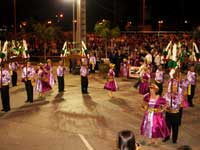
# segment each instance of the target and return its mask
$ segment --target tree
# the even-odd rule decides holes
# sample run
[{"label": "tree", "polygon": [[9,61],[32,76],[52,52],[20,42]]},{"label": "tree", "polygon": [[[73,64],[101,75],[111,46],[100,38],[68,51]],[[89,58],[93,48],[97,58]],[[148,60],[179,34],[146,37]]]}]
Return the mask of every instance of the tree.
[{"label": "tree", "polygon": [[57,39],[59,39],[59,37],[60,37],[62,33],[60,28],[58,27],[46,24],[36,23],[37,24],[33,24],[32,26],[34,34],[40,39],[44,42],[44,56],[46,61],[46,45],[48,42],[49,41]]},{"label": "tree", "polygon": [[103,19],[101,22],[97,22],[95,25],[94,29],[96,34],[104,39],[105,45],[106,57],[107,59],[107,52],[108,42],[111,38],[115,38],[119,36],[120,34],[120,30],[118,26],[113,28],[111,28],[111,24],[109,20],[107,20]]}]

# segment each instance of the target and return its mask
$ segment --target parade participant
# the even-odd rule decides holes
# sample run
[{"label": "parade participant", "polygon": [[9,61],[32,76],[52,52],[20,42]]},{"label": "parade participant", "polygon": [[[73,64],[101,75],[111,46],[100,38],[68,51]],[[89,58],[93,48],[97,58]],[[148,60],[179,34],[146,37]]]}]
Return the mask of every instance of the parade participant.
[{"label": "parade participant", "polygon": [[149,144],[153,144],[157,145],[158,143],[158,138],[165,138],[169,136],[169,131],[164,118],[163,111],[165,111],[167,104],[166,99],[157,94],[155,93],[157,93],[159,89],[157,85],[155,84],[151,84],[150,87],[150,93],[148,93],[145,95],[144,96],[144,102],[142,106],[145,112],[144,113],[144,117],[141,126],[141,135],[142,135],[149,138],[150,140]]},{"label": "parade participant", "polygon": [[123,77],[127,77],[128,75],[128,63],[127,59],[124,58],[122,64],[121,62],[121,67],[120,71],[121,69],[121,74]]},{"label": "parade participant", "polygon": [[66,69],[63,65],[63,61],[61,59],[59,62],[59,66],[57,68],[57,72],[58,86],[58,92],[64,92],[64,76]]},{"label": "parade participant", "polygon": [[96,56],[95,58],[94,53],[91,53],[91,56],[89,57],[90,71],[91,73],[95,73],[96,60]]},{"label": "parade participant", "polygon": [[82,59],[82,63],[81,61],[82,64],[80,69],[81,81],[81,86],[82,94],[88,94],[88,76],[89,72],[87,60],[86,59]]},{"label": "parade participant", "polygon": [[25,88],[27,93],[27,100],[24,102],[28,102],[32,103],[33,101],[33,86],[35,71],[36,70],[32,67],[30,62],[27,62],[26,66],[23,67],[22,72],[22,80],[25,84]]},{"label": "parade participant", "polygon": [[55,79],[53,75],[53,69],[52,62],[49,58],[47,61],[47,65],[46,63],[44,67],[45,70],[48,74],[48,82],[52,88],[53,84],[54,85],[56,80]]},{"label": "parade participant", "polygon": [[195,92],[196,79],[197,77],[196,76],[198,75],[196,75],[194,66],[191,66],[189,71],[187,73],[187,80],[189,81],[188,88],[188,99],[189,105],[190,107],[194,107],[193,100],[193,99]]},{"label": "parade participant", "polygon": [[139,87],[139,93],[144,95],[149,92],[149,88],[150,78],[151,77],[149,71],[147,67],[145,67],[142,75],[141,80]]},{"label": "parade participant", "polygon": [[115,55],[114,57],[115,71],[115,76],[118,77],[119,77],[120,69],[120,65],[123,59],[123,57],[121,53],[121,50],[118,50]]},{"label": "parade participant", "polygon": [[161,95],[162,95],[163,89],[164,75],[164,73],[162,69],[162,65],[159,65],[157,70],[156,71],[155,77],[155,81],[156,85],[159,87],[158,94]]},{"label": "parade participant", "polygon": [[[167,99],[168,106],[166,110],[166,113],[165,118],[166,116],[166,121],[168,128],[171,132],[172,129],[172,142],[175,143],[177,142],[178,136],[179,127],[180,121],[180,113],[179,111],[183,100],[182,95],[179,91],[179,82],[176,77],[178,75],[177,72],[174,72],[174,75],[172,72],[171,77],[170,81],[169,79],[168,87],[168,91],[166,95],[165,94],[166,101]],[[165,142],[169,140],[170,139],[170,135],[164,139],[163,142]]]},{"label": "parade participant", "polygon": [[116,81],[115,78],[115,74],[114,69],[115,65],[114,64],[110,64],[110,68],[107,76],[107,81],[104,86],[104,90],[105,89],[109,91],[108,94],[111,98],[113,97],[113,93],[111,92],[116,91],[118,90],[118,86]]},{"label": "parade participant", "polygon": [[36,91],[40,92],[39,93],[39,97],[43,97],[45,95],[43,94],[51,90],[52,89],[48,81],[49,81],[48,78],[48,73],[44,70],[43,65],[41,62],[38,67],[37,75],[36,88],[35,86]]},{"label": "parade participant", "polygon": [[18,63],[16,62],[13,62],[9,63],[9,68],[11,72],[12,85],[13,87],[17,85],[17,75]]},{"label": "parade participant", "polygon": [[2,69],[0,77],[1,87],[1,94],[2,104],[3,108],[2,111],[6,112],[10,111],[10,99],[9,90],[10,76],[9,72],[4,66],[4,64],[1,64]]},{"label": "parade participant", "polygon": [[141,82],[142,76],[144,72],[144,68],[148,67],[147,66],[146,60],[141,60],[141,63],[140,61],[141,65],[136,73],[137,74],[139,74],[139,79],[138,80],[134,85],[135,88],[137,89]]}]

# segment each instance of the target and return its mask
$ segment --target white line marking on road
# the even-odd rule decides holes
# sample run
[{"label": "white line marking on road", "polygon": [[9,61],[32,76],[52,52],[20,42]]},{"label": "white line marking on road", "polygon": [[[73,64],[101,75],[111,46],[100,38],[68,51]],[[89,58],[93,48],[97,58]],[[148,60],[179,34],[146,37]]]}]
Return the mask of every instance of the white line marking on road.
[{"label": "white line marking on road", "polygon": [[86,139],[82,134],[78,134],[84,144],[87,148],[89,150],[94,150],[94,149],[89,143]]}]

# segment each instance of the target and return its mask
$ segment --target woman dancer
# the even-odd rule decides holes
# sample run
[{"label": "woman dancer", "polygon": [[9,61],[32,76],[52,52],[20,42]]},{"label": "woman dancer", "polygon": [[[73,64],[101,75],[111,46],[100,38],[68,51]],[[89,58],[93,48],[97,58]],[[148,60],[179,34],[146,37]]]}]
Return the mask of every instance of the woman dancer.
[{"label": "woman dancer", "polygon": [[157,93],[159,89],[157,85],[155,84],[151,84],[150,87],[150,93],[147,93],[144,97],[144,103],[142,108],[144,109],[144,117],[141,126],[141,135],[142,135],[149,138],[150,140],[149,144],[158,144],[158,138],[166,138],[168,135],[169,137],[169,131],[167,127],[163,113],[167,106],[167,102],[166,101],[164,98],[160,97],[161,96],[155,93]]},{"label": "woman dancer", "polygon": [[48,81],[48,73],[44,70],[43,65],[41,62],[38,67],[37,75],[38,77],[37,76],[36,87],[36,91],[40,92],[39,93],[39,97],[44,97],[44,93],[45,93],[51,90],[52,89]]},{"label": "woman dancer", "polygon": [[111,92],[116,91],[118,90],[118,86],[116,81],[115,78],[115,74],[114,69],[115,65],[114,64],[110,64],[110,68],[107,77],[108,75],[107,79],[107,83],[106,81],[104,88],[105,89],[109,91],[108,94],[111,98],[113,97],[113,93]]}]

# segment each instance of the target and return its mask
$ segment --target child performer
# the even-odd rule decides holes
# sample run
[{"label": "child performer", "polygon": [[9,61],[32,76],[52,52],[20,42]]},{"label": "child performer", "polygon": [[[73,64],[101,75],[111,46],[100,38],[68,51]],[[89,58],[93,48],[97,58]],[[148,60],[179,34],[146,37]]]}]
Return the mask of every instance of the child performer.
[{"label": "child performer", "polygon": [[118,86],[116,81],[115,78],[115,74],[114,69],[115,65],[114,64],[110,64],[110,68],[107,76],[108,76],[107,82],[105,84],[104,89],[108,90],[109,91],[108,95],[112,98],[113,97],[113,93],[111,92],[116,91],[118,90]]}]

